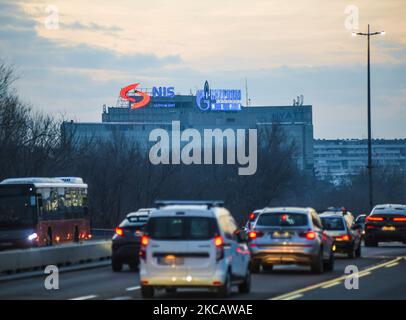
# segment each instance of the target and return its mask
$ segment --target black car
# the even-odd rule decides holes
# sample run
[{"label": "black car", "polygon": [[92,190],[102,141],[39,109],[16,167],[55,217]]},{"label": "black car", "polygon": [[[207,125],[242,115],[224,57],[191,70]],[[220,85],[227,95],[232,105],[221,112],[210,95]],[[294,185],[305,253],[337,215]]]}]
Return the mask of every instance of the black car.
[{"label": "black car", "polygon": [[406,205],[386,204],[375,206],[372,211],[371,214],[366,217],[365,230],[365,246],[371,247],[378,246],[379,242],[399,241],[406,244]]},{"label": "black car", "polygon": [[143,230],[147,222],[151,212],[156,209],[141,209],[136,212],[129,213],[126,217],[115,230],[115,234],[112,239],[112,270],[119,273],[122,269],[124,264],[128,264],[131,270],[135,270],[138,268],[139,260],[140,241],[142,236]]}]

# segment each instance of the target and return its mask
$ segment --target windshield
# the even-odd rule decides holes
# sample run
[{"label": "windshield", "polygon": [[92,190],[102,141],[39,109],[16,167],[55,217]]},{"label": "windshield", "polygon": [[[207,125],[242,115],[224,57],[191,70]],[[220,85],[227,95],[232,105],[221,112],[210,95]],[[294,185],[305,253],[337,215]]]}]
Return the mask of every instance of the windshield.
[{"label": "windshield", "polygon": [[306,226],[308,223],[308,218],[306,214],[296,213],[264,213],[259,216],[256,225],[261,226],[284,226],[288,227],[301,226]]},{"label": "windshield", "polygon": [[31,206],[35,204],[35,196],[19,195],[10,195],[8,196],[0,196],[0,228],[11,227],[31,227],[34,222]]},{"label": "windshield", "polygon": [[340,231],[345,230],[344,222],[342,218],[340,217],[321,217],[323,228],[330,231]]},{"label": "windshield", "polygon": [[154,239],[167,240],[205,240],[214,238],[216,231],[217,231],[215,219],[206,217],[156,217],[149,219],[147,231],[150,237]]}]

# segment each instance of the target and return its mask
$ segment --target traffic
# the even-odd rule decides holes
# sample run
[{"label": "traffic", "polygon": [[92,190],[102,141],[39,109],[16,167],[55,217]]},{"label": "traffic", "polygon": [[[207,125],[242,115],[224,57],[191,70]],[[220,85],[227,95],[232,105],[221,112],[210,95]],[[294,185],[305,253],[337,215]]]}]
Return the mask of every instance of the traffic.
[{"label": "traffic", "polygon": [[[125,271],[126,266],[137,276],[141,298],[150,299],[165,293],[176,297],[177,293],[205,290],[219,298],[223,299],[233,296],[233,290],[246,298],[255,289],[252,278],[256,275],[268,276],[275,274],[282,279],[284,275],[275,273],[275,268],[306,267],[304,277],[333,273],[337,261],[363,259],[363,249],[378,247],[380,243],[397,241],[406,244],[406,205],[384,204],[375,206],[369,215],[355,216],[343,207],[331,207],[321,210],[299,207],[267,207],[255,210],[247,216],[247,220],[239,226],[234,217],[221,201],[183,200],[155,201],[153,207],[140,209],[129,213],[114,229],[114,234],[111,240],[111,272],[116,274]],[[3,251],[9,249],[51,246],[66,243],[80,243],[91,239],[91,221],[87,206],[87,186],[80,177],[58,177],[54,178],[30,178],[6,179],[0,183],[0,247]]]}]

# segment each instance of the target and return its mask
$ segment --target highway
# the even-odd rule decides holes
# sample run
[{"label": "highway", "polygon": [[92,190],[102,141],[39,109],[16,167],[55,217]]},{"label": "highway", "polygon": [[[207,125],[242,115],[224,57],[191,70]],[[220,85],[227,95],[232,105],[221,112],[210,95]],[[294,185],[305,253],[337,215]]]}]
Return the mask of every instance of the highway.
[{"label": "highway", "polygon": [[[240,295],[235,289],[229,299],[285,299],[289,300],[306,299],[406,299],[406,245],[400,244],[384,244],[377,248],[363,248],[362,258],[358,259],[336,258],[335,271],[318,275],[312,275],[306,267],[286,266],[276,267],[273,272],[253,275],[252,282],[252,289],[250,294]],[[103,267],[60,273],[59,290],[46,290],[44,286],[45,275],[8,281],[0,281],[0,299],[70,299],[83,300],[106,299],[120,300],[141,299],[138,274],[127,269],[120,273],[113,273],[108,265]],[[157,299],[214,299],[216,294],[201,290],[181,290],[174,294],[169,294],[163,291],[156,295]],[[359,289],[347,290],[344,285],[344,271],[347,265],[356,265],[360,270]]]}]

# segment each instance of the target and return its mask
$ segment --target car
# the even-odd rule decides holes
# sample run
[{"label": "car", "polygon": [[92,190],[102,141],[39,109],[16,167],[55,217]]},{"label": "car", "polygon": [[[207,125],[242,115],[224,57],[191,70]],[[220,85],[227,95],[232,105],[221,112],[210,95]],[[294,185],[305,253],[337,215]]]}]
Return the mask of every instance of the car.
[{"label": "car", "polygon": [[383,242],[400,241],[406,244],[406,205],[392,204],[381,204],[375,206],[365,220],[365,246],[370,247],[375,247],[379,245],[379,242]]},{"label": "car", "polygon": [[156,208],[144,208],[137,211],[127,214],[125,218],[115,229],[115,233],[112,239],[112,255],[111,264],[113,272],[121,272],[124,264],[128,264],[131,270],[137,270],[139,263],[139,257],[140,243],[144,228],[150,215]]},{"label": "car", "polygon": [[367,215],[363,214],[356,216],[355,223],[360,226],[361,226],[361,238],[364,239],[365,235],[365,220]]},{"label": "car", "polygon": [[149,219],[141,241],[140,260],[140,273],[141,293],[144,298],[152,298],[157,290],[164,289],[168,292],[174,293],[179,288],[205,288],[216,292],[219,298],[225,298],[230,294],[232,285],[237,285],[240,293],[249,293],[251,284],[250,261],[250,255],[245,234],[239,229],[233,217],[228,210],[224,208],[222,202],[216,201],[156,201],[158,208]]},{"label": "car", "polygon": [[266,208],[261,212],[256,220],[252,231],[248,233],[249,241],[249,247],[252,255],[251,267],[252,273],[259,273],[261,266],[264,271],[271,271],[275,265],[290,264],[307,265],[311,267],[311,271],[318,274],[324,271],[332,271],[334,267],[333,239],[323,230],[321,221],[316,211],[311,208],[285,207],[279,207],[275,208]]},{"label": "car", "polygon": [[322,222],[323,228],[329,236],[331,236],[334,240],[334,251],[338,253],[343,253],[348,255],[348,258],[352,259],[361,256],[361,232],[362,226],[358,224],[354,223],[351,225],[348,220],[341,214],[327,212],[319,215]]}]

